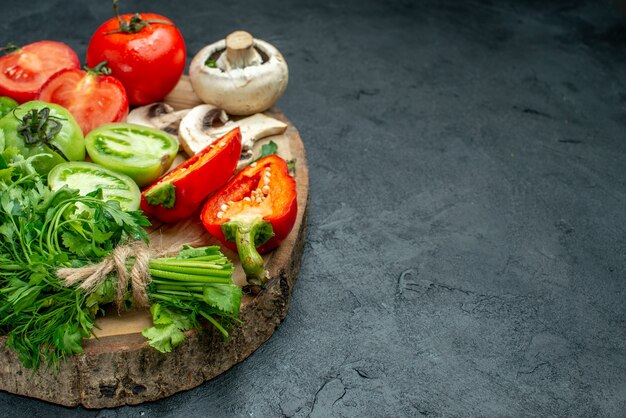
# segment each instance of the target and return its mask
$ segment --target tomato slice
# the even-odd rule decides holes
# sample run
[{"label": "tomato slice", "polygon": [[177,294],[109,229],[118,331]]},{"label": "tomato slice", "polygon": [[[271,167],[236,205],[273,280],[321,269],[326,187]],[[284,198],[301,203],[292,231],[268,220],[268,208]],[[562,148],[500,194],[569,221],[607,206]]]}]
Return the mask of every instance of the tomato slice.
[{"label": "tomato slice", "polygon": [[128,100],[123,85],[118,80],[111,76],[101,75],[78,69],[68,69],[55,73],[42,87],[37,99],[47,102],[59,104],[70,111],[80,126],[85,135],[93,129],[107,123],[123,121],[128,113],[129,107]]},{"label": "tomato slice", "polygon": [[69,162],[57,165],[48,173],[48,185],[53,190],[59,189],[65,185],[74,189],[78,189],[81,195],[85,195],[98,189],[102,189],[102,195],[104,200],[114,200],[119,202],[122,209],[126,211],[138,210],[140,203],[140,191],[136,183],[129,177],[123,174],[112,171],[97,164],[86,162]]},{"label": "tomato slice", "polygon": [[40,41],[25,46],[0,58],[0,95],[6,95],[21,103],[35,99],[41,87],[52,75],[61,70],[69,68],[80,68],[79,59],[75,52],[66,44],[54,41]]},{"label": "tomato slice", "polygon": [[88,153],[93,161],[111,170],[125,174],[132,178],[140,187],[150,184],[168,170],[178,152],[178,141],[168,133],[155,129],[138,125],[123,123],[112,123],[103,125],[91,131],[85,138],[85,145]]}]

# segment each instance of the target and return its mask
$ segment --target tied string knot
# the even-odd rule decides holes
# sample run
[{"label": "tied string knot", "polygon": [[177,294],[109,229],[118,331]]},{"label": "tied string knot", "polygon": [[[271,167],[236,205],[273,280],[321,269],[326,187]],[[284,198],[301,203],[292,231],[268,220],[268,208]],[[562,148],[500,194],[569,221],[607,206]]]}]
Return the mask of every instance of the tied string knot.
[{"label": "tied string knot", "polygon": [[[69,287],[80,282],[79,288],[89,294],[93,292],[104,283],[108,275],[115,271],[117,278],[117,284],[115,301],[118,309],[122,309],[129,282],[131,286],[132,295],[135,305],[139,307],[145,307],[149,305],[149,300],[147,292],[147,286],[150,280],[149,262],[150,258],[150,252],[146,244],[141,241],[136,241],[130,244],[116,247],[111,254],[98,263],[78,268],[62,268],[57,271],[57,276],[62,279],[65,285]],[[132,262],[130,270],[126,264]]]}]

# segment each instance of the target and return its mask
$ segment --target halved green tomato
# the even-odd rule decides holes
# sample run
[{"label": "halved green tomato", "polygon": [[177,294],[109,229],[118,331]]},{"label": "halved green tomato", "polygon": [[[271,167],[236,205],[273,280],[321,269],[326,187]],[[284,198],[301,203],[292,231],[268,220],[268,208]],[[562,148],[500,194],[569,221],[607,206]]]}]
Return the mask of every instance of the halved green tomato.
[{"label": "halved green tomato", "polygon": [[138,125],[123,123],[111,123],[99,127],[89,132],[85,139],[86,148],[89,155],[93,161],[111,170],[125,174],[132,178],[140,186],[144,186],[153,182],[168,170],[173,162],[179,147],[177,140],[168,133],[155,129]]},{"label": "halved green tomato", "polygon": [[138,186],[131,178],[123,174],[118,173],[96,164],[88,162],[70,162],[60,164],[54,167],[48,174],[48,185],[53,190],[59,189],[65,185],[74,189],[78,189],[81,195],[85,195],[100,188],[102,192],[104,200],[115,200],[119,202],[122,209],[126,211],[137,210],[139,207],[141,194]]}]

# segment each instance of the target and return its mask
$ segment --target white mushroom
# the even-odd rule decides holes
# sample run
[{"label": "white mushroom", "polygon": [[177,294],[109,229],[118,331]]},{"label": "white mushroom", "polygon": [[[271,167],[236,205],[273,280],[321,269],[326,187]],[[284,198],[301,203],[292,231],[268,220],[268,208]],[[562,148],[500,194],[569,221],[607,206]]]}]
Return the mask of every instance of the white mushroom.
[{"label": "white mushroom", "polygon": [[216,67],[225,72],[235,69],[242,69],[248,67],[262,65],[263,59],[259,52],[253,46],[253,38],[249,33],[242,31],[235,31],[226,38],[226,52],[220,55],[216,62]]},{"label": "white mushroom", "polygon": [[254,153],[250,150],[246,151],[242,151],[242,153],[240,156],[237,166],[236,170],[239,170],[245,167],[251,163],[254,159]]},{"label": "white mushroom", "polygon": [[212,105],[205,104],[199,105],[191,109],[181,121],[178,132],[180,143],[186,153],[190,156],[194,155],[218,138],[210,135],[211,129],[216,125],[222,125],[229,120],[225,111]]},{"label": "white mushroom", "polygon": [[244,152],[251,150],[257,140],[270,136],[284,133],[287,127],[286,123],[262,114],[257,114],[235,121],[230,120],[224,123],[225,119],[220,116],[219,121],[224,124],[215,123],[219,110],[210,105],[200,105],[193,109],[183,120],[180,125],[179,134],[181,144],[189,155],[194,155],[237,126],[240,128],[242,137],[242,157],[248,154],[251,159],[251,153]]},{"label": "white mushroom", "polygon": [[127,122],[144,126],[153,127],[157,129],[163,130],[175,136],[178,134],[179,126],[182,119],[189,111],[189,109],[175,111],[173,107],[165,103],[158,102],[133,109],[128,115]]},{"label": "white mushroom", "polygon": [[288,67],[281,53],[272,45],[264,41],[253,38],[248,32],[238,31],[232,33],[225,39],[207,46],[198,52],[191,62],[189,71],[192,87],[201,100],[215,105],[234,115],[249,115],[265,111],[271,107],[285,91],[288,81]]}]

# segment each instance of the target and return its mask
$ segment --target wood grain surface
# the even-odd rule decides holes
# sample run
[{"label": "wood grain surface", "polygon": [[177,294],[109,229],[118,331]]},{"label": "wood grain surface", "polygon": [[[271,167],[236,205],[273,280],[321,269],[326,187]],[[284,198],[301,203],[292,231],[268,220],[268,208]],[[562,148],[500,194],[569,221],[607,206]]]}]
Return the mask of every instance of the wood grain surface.
[{"label": "wood grain surface", "polygon": [[[278,144],[278,154],[284,158],[297,160],[295,174],[298,196],[298,213],[295,226],[281,246],[264,257],[271,278],[265,289],[255,296],[244,295],[240,315],[241,323],[226,341],[209,325],[202,332],[188,331],[185,343],[171,353],[163,354],[149,347],[140,331],[152,324],[148,311],[111,312],[96,321],[95,335],[84,342],[84,352],[65,361],[58,373],[42,368],[33,374],[32,370],[23,368],[15,353],[5,346],[6,337],[0,337],[0,390],[40,399],[67,406],[83,405],[88,408],[112,407],[127,404],[136,404],[163,398],[179,391],[190,389],[224,372],[247,357],[271,336],[286,314],[292,288],[299,270],[305,235],[309,188],[305,149],[297,130],[280,111],[274,108],[265,113],[286,122],[288,127],[285,133],[261,140],[255,146],[254,151],[258,153],[262,144],[271,140]],[[171,225],[156,222],[150,230],[150,245],[155,251],[176,249],[187,243],[194,246],[219,244],[204,230],[197,213],[187,219]],[[200,103],[185,75],[165,101],[177,109],[190,108]],[[224,252],[235,264],[234,281],[241,286],[246,282],[236,253],[224,248]],[[186,157],[181,154],[178,163]]]}]

